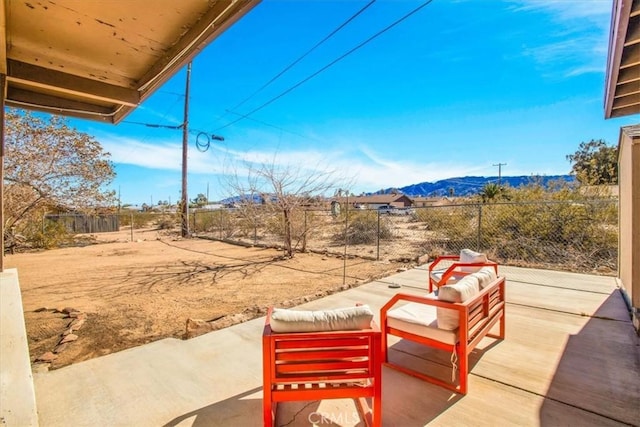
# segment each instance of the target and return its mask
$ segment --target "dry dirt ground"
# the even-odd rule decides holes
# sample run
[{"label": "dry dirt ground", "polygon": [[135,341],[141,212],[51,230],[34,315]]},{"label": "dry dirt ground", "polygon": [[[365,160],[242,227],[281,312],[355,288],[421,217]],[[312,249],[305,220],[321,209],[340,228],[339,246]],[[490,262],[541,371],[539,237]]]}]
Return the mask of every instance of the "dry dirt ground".
[{"label": "dry dirt ground", "polygon": [[[136,241],[129,242],[128,231],[95,235],[95,244],[84,246],[10,255],[6,259],[6,267],[17,267],[21,287],[30,352],[33,362],[48,352],[55,353],[51,362],[44,365],[52,369],[168,337],[184,338],[187,319],[202,319],[217,328],[261,316],[267,306],[290,306],[343,289],[343,280],[350,287],[390,275],[406,265],[387,261],[375,261],[353,258],[346,260],[346,281],[343,277],[344,260],[340,256],[300,253],[287,260],[280,250],[238,246],[202,239],[180,239],[177,234],[154,230],[136,230]],[[74,319],[64,312],[80,312],[80,318],[86,317],[78,329],[70,332],[75,340],[62,346],[58,345]]]}]

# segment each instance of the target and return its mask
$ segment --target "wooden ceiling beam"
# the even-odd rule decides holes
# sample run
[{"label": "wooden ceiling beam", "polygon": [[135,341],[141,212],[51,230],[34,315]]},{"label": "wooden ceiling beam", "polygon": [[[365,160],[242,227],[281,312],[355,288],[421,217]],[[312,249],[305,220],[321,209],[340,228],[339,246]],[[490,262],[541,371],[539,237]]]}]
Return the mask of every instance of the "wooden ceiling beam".
[{"label": "wooden ceiling beam", "polygon": [[104,122],[113,123],[113,105],[107,106],[100,106],[90,103],[73,100],[65,99],[56,96],[48,95],[23,89],[8,87],[7,92],[6,104],[17,108],[30,109],[41,111],[53,114],[96,120]]},{"label": "wooden ceiling beam", "polygon": [[63,72],[49,69],[9,59],[7,63],[7,73],[9,85],[16,83],[25,86],[42,89],[57,93],[86,98],[106,103],[119,104],[136,107],[140,102],[140,96],[139,91],[68,74]]},{"label": "wooden ceiling beam", "polygon": [[618,109],[633,106],[640,105],[640,90],[638,92],[625,96],[618,98],[614,101],[613,109]]},{"label": "wooden ceiling beam", "polygon": [[624,49],[620,67],[622,69],[638,65],[640,65],[640,44],[637,44]]},{"label": "wooden ceiling beam", "polygon": [[629,24],[624,45],[625,47],[640,43],[640,15],[635,17],[631,18]]},{"label": "wooden ceiling beam", "polygon": [[[616,94],[615,99],[636,93],[640,93],[640,85],[634,82],[619,85],[616,89]],[[639,66],[638,71],[640,74],[640,68]]]},{"label": "wooden ceiling beam", "polygon": [[640,81],[640,72],[638,72],[638,67],[634,68],[626,68],[619,71],[618,80],[618,85],[627,83]]},{"label": "wooden ceiling beam", "polygon": [[635,114],[639,113],[638,112],[638,106],[633,105],[635,106],[630,106],[612,109],[611,114],[611,118],[627,116]]}]

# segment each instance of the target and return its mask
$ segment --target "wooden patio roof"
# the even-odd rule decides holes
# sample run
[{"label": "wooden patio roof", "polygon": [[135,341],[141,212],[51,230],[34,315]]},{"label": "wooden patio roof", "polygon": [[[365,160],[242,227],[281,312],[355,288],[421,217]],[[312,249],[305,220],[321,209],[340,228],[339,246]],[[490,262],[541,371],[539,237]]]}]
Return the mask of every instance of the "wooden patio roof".
[{"label": "wooden patio roof", "polygon": [[610,35],[605,92],[605,119],[640,113],[640,0],[614,0],[613,5]]},{"label": "wooden patio roof", "polygon": [[261,0],[153,0],[102,1],[98,0],[0,0],[0,74],[6,75],[6,105],[113,123],[117,123],[149,96],[208,44],[254,7]]}]

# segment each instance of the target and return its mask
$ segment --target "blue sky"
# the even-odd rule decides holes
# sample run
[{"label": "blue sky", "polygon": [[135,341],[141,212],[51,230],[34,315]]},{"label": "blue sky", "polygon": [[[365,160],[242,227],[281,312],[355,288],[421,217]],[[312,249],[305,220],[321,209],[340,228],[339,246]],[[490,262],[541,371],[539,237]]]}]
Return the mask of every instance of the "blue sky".
[{"label": "blue sky", "polygon": [[[188,175],[188,198],[209,192],[210,201],[228,196],[223,177],[245,161],[280,164],[310,170],[336,170],[336,176],[344,177],[351,192],[357,193],[461,176],[498,176],[497,163],[504,163],[502,175],[565,174],[571,170],[565,155],[575,152],[582,141],[604,139],[611,145],[617,144],[620,127],[639,122],[639,116],[604,120],[603,99],[611,0],[561,1],[436,0],[368,42],[364,42],[425,2],[408,0],[376,0],[347,25],[262,90],[258,90],[371,1],[265,0],[200,53],[192,65]],[[186,70],[181,71],[117,126],[73,119],[73,126],[96,137],[115,162],[117,177],[109,188],[120,192],[122,203],[138,204],[180,199],[182,131],[145,127],[130,122],[173,125],[182,123]],[[225,141],[212,141],[209,150],[201,153],[196,147],[197,133],[201,131],[223,136]],[[321,71],[354,48],[353,52]],[[319,74],[296,87],[315,72]]]}]

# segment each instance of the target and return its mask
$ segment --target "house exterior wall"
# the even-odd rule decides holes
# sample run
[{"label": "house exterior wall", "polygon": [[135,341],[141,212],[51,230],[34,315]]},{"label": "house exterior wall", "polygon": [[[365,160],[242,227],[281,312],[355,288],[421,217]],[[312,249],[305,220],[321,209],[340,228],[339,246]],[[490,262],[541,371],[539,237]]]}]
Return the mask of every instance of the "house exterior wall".
[{"label": "house exterior wall", "polygon": [[619,188],[620,194],[619,203],[619,225],[620,229],[619,248],[619,278],[631,304],[633,320],[636,330],[640,331],[640,125],[626,127],[621,129],[619,145]]}]

